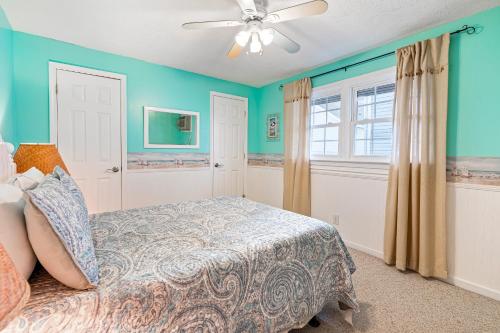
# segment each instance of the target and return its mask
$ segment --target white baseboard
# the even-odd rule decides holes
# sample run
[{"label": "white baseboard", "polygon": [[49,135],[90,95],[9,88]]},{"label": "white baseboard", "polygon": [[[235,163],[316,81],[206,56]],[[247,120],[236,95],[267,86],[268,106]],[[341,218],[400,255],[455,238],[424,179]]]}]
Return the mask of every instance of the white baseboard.
[{"label": "white baseboard", "polygon": [[[500,301],[500,291],[496,290],[474,283],[451,275],[448,279],[442,281],[453,285],[458,287],[481,295],[490,298]],[[345,240],[345,244],[349,247],[355,249],[378,258],[383,259],[383,252],[375,250],[359,244]]]},{"label": "white baseboard", "polygon": [[450,276],[445,282],[447,282],[451,284],[461,288],[481,295],[500,301],[500,291],[496,290],[483,286],[477,284],[457,277]]},{"label": "white baseboard", "polygon": [[347,240],[343,240],[346,245],[347,246],[360,251],[368,254],[378,258],[383,259],[383,252],[375,250],[359,244]]}]

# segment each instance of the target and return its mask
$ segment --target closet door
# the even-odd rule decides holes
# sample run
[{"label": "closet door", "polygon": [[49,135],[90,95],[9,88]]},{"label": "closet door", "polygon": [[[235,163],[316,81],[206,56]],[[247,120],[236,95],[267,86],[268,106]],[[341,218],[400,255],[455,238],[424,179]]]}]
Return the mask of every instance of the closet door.
[{"label": "closet door", "polygon": [[57,83],[57,146],[70,172],[82,190],[90,213],[96,213],[120,210],[122,190],[121,140],[121,80],[58,69],[56,77]]},{"label": "closet door", "polygon": [[247,104],[245,100],[214,95],[212,96],[213,116],[213,160],[214,164],[213,173],[213,196],[219,196],[223,195],[244,196],[244,191],[245,177],[247,124],[246,120],[247,110]]}]

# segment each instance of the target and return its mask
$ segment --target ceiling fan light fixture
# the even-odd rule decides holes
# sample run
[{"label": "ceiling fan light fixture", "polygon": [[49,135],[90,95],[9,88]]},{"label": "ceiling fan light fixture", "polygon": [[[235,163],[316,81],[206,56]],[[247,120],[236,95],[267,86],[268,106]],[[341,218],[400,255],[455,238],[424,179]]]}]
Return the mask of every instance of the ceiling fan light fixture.
[{"label": "ceiling fan light fixture", "polygon": [[242,47],[245,47],[247,44],[250,38],[250,34],[248,31],[244,30],[242,30],[235,36],[235,40],[237,44],[238,44]]},{"label": "ceiling fan light fixture", "polygon": [[253,32],[252,34],[252,38],[250,46],[250,52],[253,53],[261,53],[262,49],[262,44],[260,40],[259,35],[257,32]]},{"label": "ceiling fan light fixture", "polygon": [[263,45],[266,46],[270,45],[273,42],[274,38],[274,30],[272,29],[264,29],[259,32],[260,37],[260,41],[261,40]]}]

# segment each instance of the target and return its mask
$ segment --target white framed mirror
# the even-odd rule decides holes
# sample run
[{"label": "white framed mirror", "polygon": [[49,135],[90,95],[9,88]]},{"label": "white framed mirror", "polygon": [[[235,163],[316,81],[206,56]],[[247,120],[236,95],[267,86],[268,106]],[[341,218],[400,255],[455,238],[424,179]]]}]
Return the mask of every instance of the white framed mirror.
[{"label": "white framed mirror", "polygon": [[195,112],[179,110],[158,108],[154,107],[144,107],[144,148],[189,148],[194,149],[199,148],[199,133],[200,127],[199,112]]}]

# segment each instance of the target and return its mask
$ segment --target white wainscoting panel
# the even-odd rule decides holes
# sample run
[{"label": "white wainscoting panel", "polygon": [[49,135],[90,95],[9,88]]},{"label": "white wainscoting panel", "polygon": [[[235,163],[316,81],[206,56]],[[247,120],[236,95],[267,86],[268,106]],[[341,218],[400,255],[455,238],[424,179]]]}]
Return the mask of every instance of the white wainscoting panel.
[{"label": "white wainscoting panel", "polygon": [[[500,300],[500,210],[500,187],[449,183],[447,203],[449,250],[449,282],[463,288],[495,299]],[[387,176],[377,172],[373,173],[341,171],[313,165],[311,178],[312,186],[312,216],[332,224],[334,215],[339,215],[339,225],[336,226],[347,245],[375,256],[382,257],[383,251],[384,218],[387,182]],[[248,198],[281,208],[284,171],[280,168],[258,167],[248,167]]]},{"label": "white wainscoting panel", "polygon": [[247,191],[246,195],[249,199],[276,207],[282,208],[283,196],[283,169],[279,167],[270,167],[248,166],[247,171]]},{"label": "white wainscoting panel", "polygon": [[378,179],[351,177],[333,175],[313,171],[311,176],[312,196],[312,216],[334,225],[334,215],[337,216],[339,224],[335,226],[349,245],[360,250],[381,257],[383,252],[383,239],[385,206],[387,181]]},{"label": "white wainscoting panel", "polygon": [[124,209],[136,208],[168,203],[174,203],[187,200],[195,200],[211,198],[212,194],[212,180],[210,168],[193,169],[185,168],[184,169],[150,170],[129,170],[124,173],[125,180],[124,185],[123,203]]},{"label": "white wainscoting panel", "polygon": [[448,228],[449,270],[450,282],[466,289],[500,300],[500,187],[476,186],[448,183],[447,202]]}]

